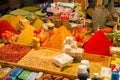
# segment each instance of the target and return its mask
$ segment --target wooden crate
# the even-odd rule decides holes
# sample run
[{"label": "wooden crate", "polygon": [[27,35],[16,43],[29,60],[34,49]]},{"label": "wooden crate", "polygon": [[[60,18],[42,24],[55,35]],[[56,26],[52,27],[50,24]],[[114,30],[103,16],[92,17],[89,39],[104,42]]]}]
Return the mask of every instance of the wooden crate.
[{"label": "wooden crate", "polygon": [[90,61],[91,62],[95,62],[101,64],[103,66],[110,67],[111,60],[112,58],[108,56],[97,55],[88,53],[84,53],[83,55],[83,59],[86,59]]}]

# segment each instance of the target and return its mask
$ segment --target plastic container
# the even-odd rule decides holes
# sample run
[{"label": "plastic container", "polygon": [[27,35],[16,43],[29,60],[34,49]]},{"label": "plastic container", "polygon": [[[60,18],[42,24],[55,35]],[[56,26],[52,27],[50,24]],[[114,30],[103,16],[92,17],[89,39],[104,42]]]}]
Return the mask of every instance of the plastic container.
[{"label": "plastic container", "polygon": [[78,68],[78,78],[81,80],[87,80],[88,76],[87,67],[84,65],[79,65]]},{"label": "plastic container", "polygon": [[86,65],[89,77],[90,77],[90,65],[88,60],[81,60],[81,64],[84,65]]},{"label": "plastic container", "polygon": [[118,71],[113,71],[111,76],[111,80],[119,80],[119,75]]},{"label": "plastic container", "polygon": [[92,80],[102,80],[99,78],[99,74],[98,73],[94,73],[94,78],[93,76]]},{"label": "plastic container", "polygon": [[69,20],[69,16],[67,15],[63,15],[61,16],[62,22],[62,24],[66,27],[68,28],[72,26],[70,25]]}]

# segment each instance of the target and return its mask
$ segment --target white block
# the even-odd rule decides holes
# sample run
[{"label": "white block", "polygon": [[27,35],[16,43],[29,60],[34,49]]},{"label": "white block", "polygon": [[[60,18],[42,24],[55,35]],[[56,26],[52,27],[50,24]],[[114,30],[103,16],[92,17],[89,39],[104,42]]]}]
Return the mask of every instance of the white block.
[{"label": "white block", "polygon": [[72,63],[73,61],[73,57],[72,57],[69,55],[65,53],[64,53],[62,54],[61,54],[57,56],[56,55],[53,59],[53,63],[60,67],[63,67],[67,65]]}]

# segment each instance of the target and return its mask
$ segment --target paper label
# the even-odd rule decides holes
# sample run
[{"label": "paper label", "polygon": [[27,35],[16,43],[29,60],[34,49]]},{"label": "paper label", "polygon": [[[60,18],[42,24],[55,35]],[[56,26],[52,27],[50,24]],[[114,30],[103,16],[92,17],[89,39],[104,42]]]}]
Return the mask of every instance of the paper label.
[{"label": "paper label", "polygon": [[111,69],[111,68],[106,67],[102,67],[101,70],[101,77],[107,77],[111,78],[111,72],[112,74]]}]

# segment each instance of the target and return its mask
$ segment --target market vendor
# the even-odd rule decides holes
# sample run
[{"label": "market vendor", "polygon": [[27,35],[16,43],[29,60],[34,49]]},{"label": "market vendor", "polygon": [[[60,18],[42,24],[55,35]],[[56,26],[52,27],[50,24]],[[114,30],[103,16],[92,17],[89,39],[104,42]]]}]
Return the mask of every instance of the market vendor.
[{"label": "market vendor", "polygon": [[[92,18],[93,24],[93,28],[95,32],[98,28],[104,28],[106,23],[108,22],[106,21],[113,21],[111,13],[112,13],[114,7],[113,0],[96,0],[92,1],[95,2],[95,5],[91,7],[91,6],[90,4],[87,10],[87,14]],[[109,8],[111,5],[111,9]]]},{"label": "market vendor", "polygon": [[88,0],[89,5],[87,9],[87,13],[91,18],[93,16],[94,10],[95,7],[98,6],[102,5],[106,7],[104,8],[107,8],[109,12],[112,12],[114,7],[114,0]]}]

